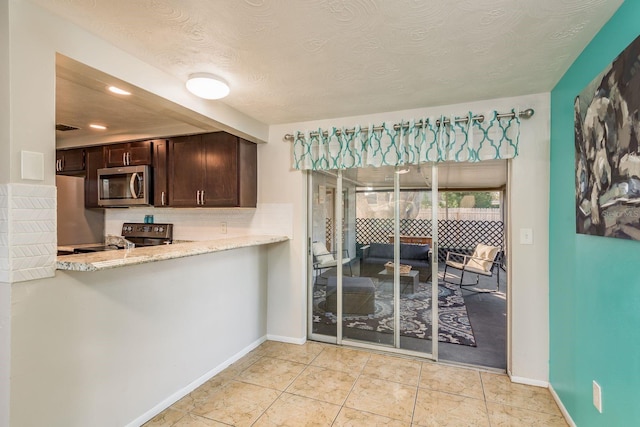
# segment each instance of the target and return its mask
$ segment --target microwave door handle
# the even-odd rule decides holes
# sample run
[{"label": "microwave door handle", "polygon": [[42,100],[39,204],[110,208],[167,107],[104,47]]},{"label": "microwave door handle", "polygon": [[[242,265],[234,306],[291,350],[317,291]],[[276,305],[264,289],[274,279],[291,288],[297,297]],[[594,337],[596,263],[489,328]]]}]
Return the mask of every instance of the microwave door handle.
[{"label": "microwave door handle", "polygon": [[132,198],[137,199],[138,197],[138,192],[135,187],[136,180],[138,177],[138,173],[132,173],[129,184],[130,186],[130,190],[132,197]]}]

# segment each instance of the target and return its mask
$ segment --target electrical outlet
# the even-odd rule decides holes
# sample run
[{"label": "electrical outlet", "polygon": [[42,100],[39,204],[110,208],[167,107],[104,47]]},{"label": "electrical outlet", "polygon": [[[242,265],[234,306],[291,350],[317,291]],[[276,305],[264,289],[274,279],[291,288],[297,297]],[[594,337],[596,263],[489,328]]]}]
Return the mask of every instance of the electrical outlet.
[{"label": "electrical outlet", "polygon": [[602,413],[602,401],[601,388],[599,384],[594,380],[593,383],[593,404],[600,413]]},{"label": "electrical outlet", "polygon": [[220,230],[221,234],[227,234],[227,222],[221,222],[220,225]]}]

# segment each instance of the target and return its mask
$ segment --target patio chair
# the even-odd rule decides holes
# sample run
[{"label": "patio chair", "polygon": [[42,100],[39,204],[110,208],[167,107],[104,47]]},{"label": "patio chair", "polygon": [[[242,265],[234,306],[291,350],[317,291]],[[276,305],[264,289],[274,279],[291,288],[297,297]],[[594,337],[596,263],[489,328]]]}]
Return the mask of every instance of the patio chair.
[{"label": "patio chair", "polygon": [[[465,287],[472,287],[466,290],[479,293],[490,292],[499,292],[499,280],[500,264],[496,259],[501,251],[500,247],[486,245],[479,243],[475,248],[471,255],[452,252],[447,252],[443,277],[443,281],[449,283],[459,285],[462,290]],[[473,288],[478,285],[480,276],[492,277],[495,270],[496,282],[497,285],[495,290],[484,290]],[[459,282],[447,281],[447,270],[450,268],[456,269],[460,271],[460,278]],[[465,273],[472,273],[476,275],[476,279],[475,283],[463,283]]]},{"label": "patio chair", "polygon": [[[324,243],[318,242],[314,242],[312,245],[313,263],[314,273],[316,274],[316,278],[322,274],[322,270],[330,268],[337,267],[338,260],[336,258],[336,252],[329,252]],[[349,256],[348,250],[344,249],[341,261],[343,265],[347,264],[349,267],[350,276],[354,276],[351,267],[351,259]]]}]

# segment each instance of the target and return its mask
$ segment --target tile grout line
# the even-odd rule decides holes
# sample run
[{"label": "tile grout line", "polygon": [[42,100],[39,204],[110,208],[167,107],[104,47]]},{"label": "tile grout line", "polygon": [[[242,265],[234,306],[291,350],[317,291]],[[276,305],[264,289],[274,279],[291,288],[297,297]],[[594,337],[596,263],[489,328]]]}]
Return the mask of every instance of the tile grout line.
[{"label": "tile grout line", "polygon": [[482,390],[486,414],[489,425],[489,427],[491,427],[492,423],[491,416],[490,418],[489,411],[487,397],[486,395],[484,381],[483,376],[481,372],[478,372],[480,379]]},{"label": "tile grout line", "polygon": [[[282,391],[278,390],[280,393],[268,407],[264,409],[256,419],[251,425],[255,425],[262,416],[278,401],[287,390],[302,374],[311,364],[324,350],[323,348],[310,362],[306,363],[302,363],[272,356],[262,356],[265,357],[270,357],[275,360],[304,364],[305,368],[300,371],[291,381]],[[288,393],[295,396],[300,396],[294,393]],[[321,400],[315,399],[313,399],[319,401]]]},{"label": "tile grout line", "polygon": [[362,375],[363,372],[366,365],[369,361],[371,357],[370,353],[368,358],[366,362],[364,363],[362,368],[356,377],[349,391],[346,395],[339,411],[336,417],[332,423],[332,427],[334,425],[338,417],[342,411],[346,408],[351,409],[346,406],[346,403],[349,397],[353,391],[355,387],[356,384]]},{"label": "tile grout line", "polygon": [[[263,415],[265,415],[268,410],[279,400],[286,391],[295,381],[306,369],[310,365],[305,363],[305,368],[302,369],[290,382],[282,391],[275,389],[281,393],[274,400],[274,401],[265,408],[251,425],[253,426]],[[297,362],[285,359],[281,359],[277,357],[267,355],[262,357],[269,357],[277,361],[284,361],[288,362],[304,364],[304,363]],[[290,393],[288,393],[294,395],[296,394]],[[268,386],[264,388],[269,388]],[[263,387],[265,386],[260,386]]]},{"label": "tile grout line", "polygon": [[422,371],[424,366],[424,362],[420,362],[420,370],[418,375],[418,379],[416,387],[416,394],[414,399],[413,410],[411,416],[411,421],[410,425],[412,426],[414,424],[415,418],[416,407],[418,399],[418,394],[420,390],[420,386],[422,375]]}]

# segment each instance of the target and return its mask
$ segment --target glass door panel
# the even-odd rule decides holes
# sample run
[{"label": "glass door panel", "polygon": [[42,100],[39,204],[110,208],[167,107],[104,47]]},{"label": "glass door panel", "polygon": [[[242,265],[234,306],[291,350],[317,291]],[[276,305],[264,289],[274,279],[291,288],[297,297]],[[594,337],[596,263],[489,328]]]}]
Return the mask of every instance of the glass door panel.
[{"label": "glass door panel", "polygon": [[[342,172],[343,212],[343,248],[344,256],[353,257],[350,267],[343,263],[342,276],[342,339],[360,343],[382,345],[386,347],[395,347],[395,333],[396,329],[395,316],[396,311],[395,300],[395,292],[392,275],[388,275],[384,265],[387,261],[393,263],[393,250],[389,251],[388,234],[393,231],[387,225],[382,234],[383,238],[371,247],[372,240],[358,235],[359,214],[362,210],[358,203],[365,203],[359,195],[358,169],[350,169]],[[393,199],[388,199],[388,204],[385,208],[388,212],[386,220],[393,220]],[[393,176],[393,169],[386,171]],[[377,258],[373,263],[372,256]]]},{"label": "glass door panel", "polygon": [[337,183],[337,176],[319,172],[311,172],[309,182],[309,192],[310,196],[309,205],[309,245],[310,261],[312,274],[309,281],[310,309],[309,329],[312,337],[325,341],[335,342],[337,334],[337,297],[336,278],[337,274],[336,249],[335,198]]},{"label": "glass door panel", "polygon": [[400,335],[399,348],[414,352],[435,355],[433,336],[434,316],[438,309],[434,304],[438,297],[437,272],[437,254],[435,265],[433,258],[434,231],[433,227],[434,199],[434,172],[432,166],[427,163],[400,170],[399,181],[398,213],[399,233],[395,237],[400,241],[399,277]]}]

